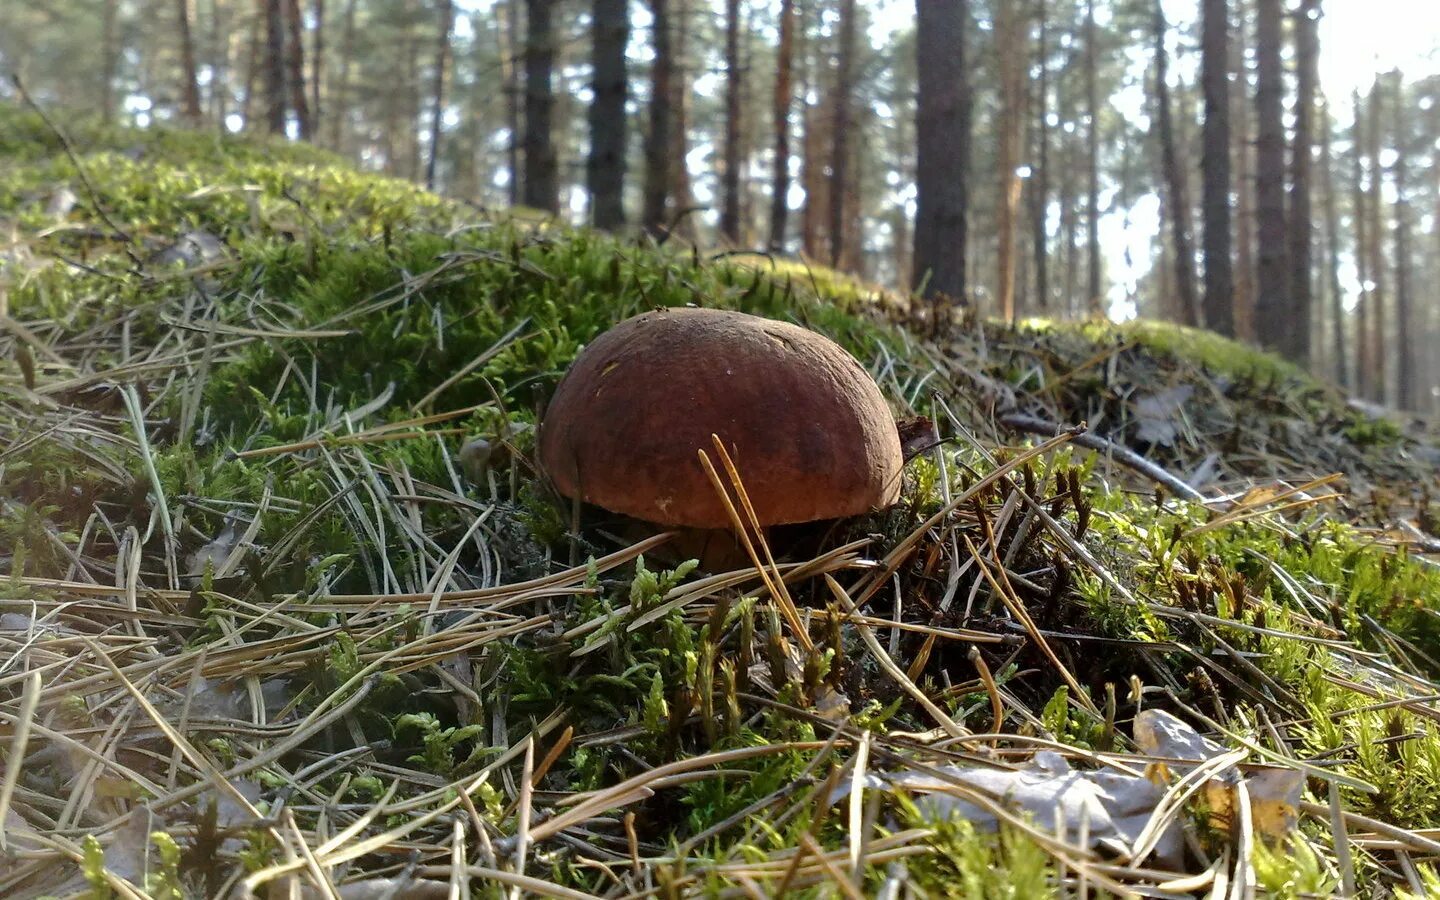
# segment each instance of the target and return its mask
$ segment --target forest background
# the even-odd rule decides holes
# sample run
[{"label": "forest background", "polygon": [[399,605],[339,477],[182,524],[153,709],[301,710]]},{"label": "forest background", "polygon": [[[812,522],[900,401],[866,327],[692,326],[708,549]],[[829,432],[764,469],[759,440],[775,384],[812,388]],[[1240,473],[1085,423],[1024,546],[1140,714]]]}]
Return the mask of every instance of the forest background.
[{"label": "forest background", "polygon": [[1006,317],[1145,316],[1204,326],[1275,349],[1368,400],[1428,414],[1440,407],[1440,310],[1430,286],[1440,281],[1440,9],[1399,0],[884,0],[636,0],[6,0],[0,4],[0,69],[16,73],[40,104],[121,124],[182,123],[205,130],[278,132],[340,152],[367,169],[405,177],[481,207],[527,206],[577,222],[692,242],[705,249],[744,248],[805,256],[876,282]]}]

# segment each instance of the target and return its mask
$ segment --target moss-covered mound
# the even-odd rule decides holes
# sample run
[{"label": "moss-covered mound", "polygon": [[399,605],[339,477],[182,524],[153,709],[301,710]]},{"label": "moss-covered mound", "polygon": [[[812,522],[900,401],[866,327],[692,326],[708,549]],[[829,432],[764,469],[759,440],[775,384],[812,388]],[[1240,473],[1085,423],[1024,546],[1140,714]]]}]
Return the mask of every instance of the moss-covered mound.
[{"label": "moss-covered mound", "polygon": [[[1440,678],[1440,574],[1429,560],[1434,448],[1285,365],[1225,341],[1152,324],[1006,325],[943,316],[802,263],[694,253],[470,209],[289,144],[74,126],[67,143],[37,117],[0,107],[0,821],[0,896],[260,896],[292,884],[304,896],[601,895],[941,894],[1032,897],[1092,891],[1191,894],[1226,880],[1284,896],[1435,887],[1423,858],[1440,852],[1440,743],[1433,679]],[[534,423],[565,366],[591,337],[637,310],[691,302],[794,320],[837,339],[872,369],[898,416],[930,416],[938,438],[909,463],[901,504],[866,519],[769,533],[777,567],[702,573],[665,536],[556,498],[532,465]],[[1043,813],[984,783],[1059,767],[1093,799],[1075,807],[1060,788]],[[1091,841],[1124,796],[1152,826]],[[1156,721],[1194,739],[1155,743]]]}]

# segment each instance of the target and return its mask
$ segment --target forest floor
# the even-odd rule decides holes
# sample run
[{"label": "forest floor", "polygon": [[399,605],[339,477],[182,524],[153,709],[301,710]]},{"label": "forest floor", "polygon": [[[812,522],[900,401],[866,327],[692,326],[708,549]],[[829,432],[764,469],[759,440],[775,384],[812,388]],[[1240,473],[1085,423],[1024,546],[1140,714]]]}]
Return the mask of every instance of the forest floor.
[{"label": "forest floor", "polygon": [[[135,132],[72,124],[68,147],[39,116],[0,107],[0,896],[127,897],[778,896],[1215,896],[1433,895],[1440,890],[1440,545],[1432,499],[1440,447],[1423,425],[1359,408],[1287,364],[1217,337],[1164,325],[937,320],[904,299],[802,263],[663,248],[444,201],[403,182],[362,174],[311,148],[159,130]],[[580,346],[641,309],[686,302],[790,319],[835,338],[871,369],[898,417],[928,416],[937,436],[908,463],[901,503],[863,519],[771,533],[777,565],[707,573],[668,553],[669,539],[590,509],[577,522],[532,465],[535,414]]]}]

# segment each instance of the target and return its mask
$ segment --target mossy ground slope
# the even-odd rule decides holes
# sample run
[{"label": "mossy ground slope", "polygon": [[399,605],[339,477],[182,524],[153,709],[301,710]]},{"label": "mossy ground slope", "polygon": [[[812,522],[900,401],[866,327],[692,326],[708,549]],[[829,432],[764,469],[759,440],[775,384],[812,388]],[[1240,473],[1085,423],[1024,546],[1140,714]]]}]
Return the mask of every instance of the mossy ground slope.
[{"label": "mossy ground slope", "polygon": [[[1270,358],[1219,339],[1152,324],[999,324],[943,317],[842,276],[792,261],[704,254],[482,211],[351,169],[313,148],[174,132],[71,127],[69,149],[36,115],[0,108],[0,739],[6,774],[0,782],[0,896],[246,896],[294,883],[305,896],[529,892],[549,896],[911,894],[1034,897],[1090,890],[1194,893],[1237,878],[1275,896],[1427,888],[1440,818],[1440,623],[1430,498],[1436,455],[1422,433],[1351,408],[1337,392]],[[899,417],[929,416],[941,441],[911,461],[901,504],[863,520],[772,535],[786,587],[753,569],[703,573],[632,524],[560,502],[532,466],[533,428],[564,367],[594,334],[642,309],[690,302],[791,319],[837,339],[873,370]],[[1172,808],[1189,838],[1181,859],[1129,859],[1019,815],[997,833],[935,816],[899,775],[1025,765],[1038,747],[1060,749],[1077,769],[1146,768],[1130,726],[1141,709],[1165,709],[1250,762],[1306,773],[1295,828],[1252,832],[1196,796]],[[1101,453],[1035,431],[1086,421]],[[1146,465],[1192,483],[1205,503],[1156,488]]]}]

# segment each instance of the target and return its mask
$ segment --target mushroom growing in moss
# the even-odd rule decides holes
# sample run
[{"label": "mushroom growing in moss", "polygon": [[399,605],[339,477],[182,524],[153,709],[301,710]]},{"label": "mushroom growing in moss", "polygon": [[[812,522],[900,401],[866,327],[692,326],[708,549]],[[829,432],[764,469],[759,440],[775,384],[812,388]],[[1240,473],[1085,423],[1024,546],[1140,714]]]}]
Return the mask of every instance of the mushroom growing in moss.
[{"label": "mushroom growing in moss", "polygon": [[731,311],[671,307],[631,317],[599,336],[579,355],[559,385],[539,428],[539,463],[562,495],[653,523],[702,529],[728,529],[732,521],[699,460],[697,450],[712,448],[711,435],[718,435],[734,460],[761,526],[849,517],[887,506],[898,498],[903,460],[899,433],[879,389],[866,370],[849,353],[828,338],[795,325]]}]

